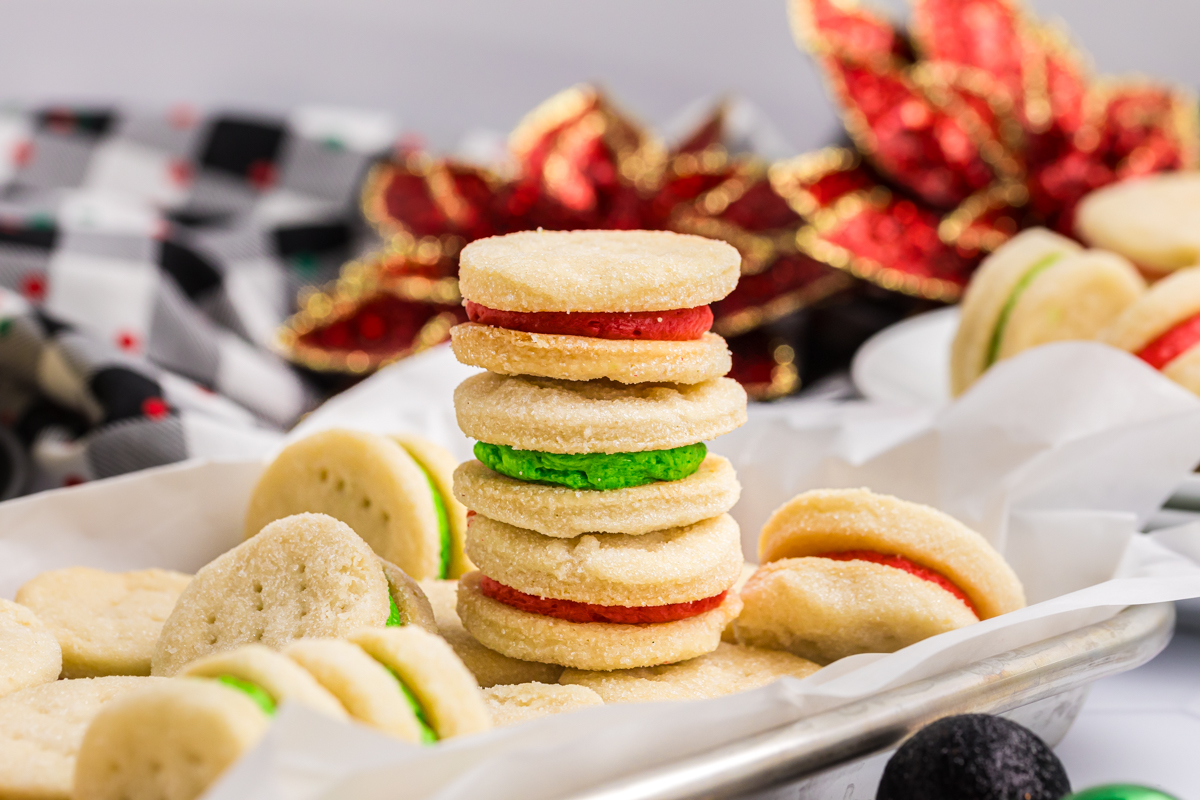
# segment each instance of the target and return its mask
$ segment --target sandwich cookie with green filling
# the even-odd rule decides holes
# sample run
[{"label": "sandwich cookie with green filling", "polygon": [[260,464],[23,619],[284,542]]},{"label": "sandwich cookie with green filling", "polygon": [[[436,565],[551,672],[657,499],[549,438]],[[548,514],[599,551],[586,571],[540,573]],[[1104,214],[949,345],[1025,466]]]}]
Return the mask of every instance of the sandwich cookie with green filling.
[{"label": "sandwich cookie with green filling", "polygon": [[1200,268],[1187,268],[1178,271],[1152,285],[1144,295],[1131,305],[1097,336],[1099,340],[1132,353],[1163,374],[1194,393],[1200,394]]},{"label": "sandwich cookie with green filling", "polygon": [[578,381],[604,379],[625,384],[654,382],[697,383],[725,375],[732,365],[726,341],[709,331],[714,317],[708,305],[731,293],[740,275],[741,257],[729,244],[697,236],[660,231],[536,231],[487,238],[467,244],[460,256],[460,286],[470,321],[451,330],[453,352],[461,362],[504,375],[529,375]]},{"label": "sandwich cookie with green filling", "polygon": [[245,521],[245,534],[249,539],[271,521],[300,512],[325,513],[346,523],[382,557],[415,578],[454,578],[471,568],[463,554],[466,509],[453,497],[451,477],[456,461],[448,452],[432,443],[411,435],[384,436],[366,432],[336,429],[319,432],[286,446],[265,470],[252,493]]},{"label": "sandwich cookie with green filling", "polygon": [[688,526],[632,536],[621,534],[587,534],[569,539],[548,537],[477,515],[473,518],[468,539],[471,557],[481,570],[459,579],[458,612],[467,630],[484,645],[510,657],[591,670],[625,669],[671,663],[715,650],[726,625],[736,617],[742,605],[736,594],[728,591],[740,575],[743,564],[738,526],[727,514]]},{"label": "sandwich cookie with green filling", "polygon": [[89,679],[65,679],[26,688],[0,698],[0,796],[9,800],[63,800],[70,797],[77,755],[86,731],[91,722],[104,707],[124,695],[156,684],[169,683],[169,679],[125,676],[109,676]]},{"label": "sandwich cookie with green filling", "polygon": [[472,675],[445,640],[420,628],[406,626],[400,627],[363,629],[349,637],[349,641],[386,669],[395,679],[420,728],[420,741],[427,743],[488,730],[491,722],[481,691]]},{"label": "sandwich cookie with green filling", "polygon": [[1037,227],[1023,232],[985,259],[970,280],[961,308],[961,320],[951,348],[951,390],[957,397],[995,363],[1030,348],[1054,341],[1092,339],[1142,294],[1146,284],[1136,269],[1121,256],[1101,251],[1085,250],[1069,239]]},{"label": "sandwich cookie with green filling", "polygon": [[130,797],[152,797],[167,800],[190,800],[201,795],[229,765],[256,744],[282,702],[298,703],[325,716],[344,721],[348,716],[340,701],[294,661],[262,645],[254,644],[200,658],[184,667],[177,679],[158,681],[109,703],[96,715],[83,738],[75,772],[73,797],[88,800],[119,800]]},{"label": "sandwich cookie with green filling", "polygon": [[209,678],[125,679],[153,681],[150,685],[130,691],[108,702],[93,718],[83,737],[76,760],[71,797],[75,800],[125,800],[129,798],[155,798],[159,800],[196,800],[236,761],[259,742],[269,726],[270,714],[266,709],[263,692],[245,691],[229,682]]},{"label": "sandwich cookie with green filling", "polygon": [[465,380],[454,393],[460,428],[476,441],[476,460],[460,466],[455,473],[455,491],[460,500],[480,514],[549,536],[568,537],[587,532],[616,532],[635,534],[682,526],[725,513],[736,502],[741,489],[727,460],[707,453],[703,441],[731,431],[745,422],[745,393],[737,383],[724,377],[692,385],[659,384],[623,385],[604,380],[583,382],[483,374]]},{"label": "sandwich cookie with green filling", "polygon": [[255,536],[222,555],[198,571],[164,623],[151,660],[151,673],[168,677],[196,658],[257,642],[278,649],[298,638],[343,637],[363,627],[384,626],[390,618],[400,623],[436,630],[431,607],[416,583],[396,567],[380,559],[346,524],[324,514],[298,514],[272,522]]}]

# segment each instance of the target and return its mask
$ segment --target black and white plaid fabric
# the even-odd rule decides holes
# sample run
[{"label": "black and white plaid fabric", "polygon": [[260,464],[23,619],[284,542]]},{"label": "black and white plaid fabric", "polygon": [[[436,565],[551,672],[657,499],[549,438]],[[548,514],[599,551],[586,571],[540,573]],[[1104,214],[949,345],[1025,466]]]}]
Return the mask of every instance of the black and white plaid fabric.
[{"label": "black and white plaid fabric", "polygon": [[[361,182],[370,164],[392,147],[398,131],[386,118],[343,112],[306,109],[281,120],[229,114],[201,115],[184,107],[157,114],[71,109],[0,112],[0,287],[6,289],[0,321],[16,338],[0,340],[0,376],[7,419],[31,450],[37,487],[110,475],[238,447],[228,442],[242,433],[259,442],[266,429],[284,429],[320,399],[304,377],[270,350],[276,328],[291,312],[299,289],[333,279],[343,261],[378,244],[360,222],[357,207]],[[215,436],[196,436],[206,419]]]}]

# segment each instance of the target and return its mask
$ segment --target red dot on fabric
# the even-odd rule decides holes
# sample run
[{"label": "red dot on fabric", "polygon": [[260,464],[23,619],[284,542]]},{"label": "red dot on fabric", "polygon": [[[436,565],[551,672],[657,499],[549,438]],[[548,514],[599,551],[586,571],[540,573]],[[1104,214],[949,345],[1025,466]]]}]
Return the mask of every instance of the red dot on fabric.
[{"label": "red dot on fabric", "polygon": [[12,156],[14,163],[18,166],[23,167],[27,165],[33,160],[34,152],[34,146],[32,142],[28,140],[21,140],[14,145]]},{"label": "red dot on fabric", "polygon": [[195,109],[185,104],[180,104],[172,108],[168,114],[168,121],[171,126],[177,129],[188,129],[194,126],[196,123],[198,115]]},{"label": "red dot on fabric", "polygon": [[46,291],[46,281],[45,277],[42,273],[32,272],[23,276],[21,280],[20,289],[23,296],[33,301],[40,301],[44,299]]},{"label": "red dot on fabric", "polygon": [[190,184],[193,178],[193,168],[188,162],[182,159],[173,159],[168,166],[168,174],[171,180],[176,184],[182,186]]},{"label": "red dot on fabric", "polygon": [[86,482],[84,478],[77,475],[72,474],[64,477],[63,482],[63,486],[66,487],[75,486]]},{"label": "red dot on fabric", "polygon": [[140,349],[140,338],[134,333],[127,331],[121,331],[116,334],[115,340],[118,347],[123,350],[129,352],[135,352]]},{"label": "red dot on fabric", "polygon": [[156,420],[161,419],[167,416],[169,412],[169,407],[163,399],[158,397],[149,397],[144,400],[142,404],[142,411],[143,415],[151,419]]},{"label": "red dot on fabric", "polygon": [[247,173],[248,180],[256,187],[261,190],[267,189],[275,184],[277,176],[277,171],[275,165],[268,161],[259,160],[253,163],[249,166]]}]

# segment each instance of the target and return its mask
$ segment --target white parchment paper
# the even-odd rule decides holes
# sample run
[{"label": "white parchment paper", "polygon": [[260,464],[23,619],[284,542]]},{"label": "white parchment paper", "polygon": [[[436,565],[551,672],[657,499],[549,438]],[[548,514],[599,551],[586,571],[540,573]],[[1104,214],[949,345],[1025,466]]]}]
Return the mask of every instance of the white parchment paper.
[{"label": "white parchment paper", "polygon": [[[208,792],[212,800],[252,797],[297,800],[312,798],[553,798],[760,732],[793,720],[1106,619],[1125,606],[1200,596],[1200,525],[1143,536],[1137,528],[1200,459],[1200,401],[1129,355],[1088,342],[1042,347],[996,366],[963,398],[939,411],[860,403],[840,404],[794,401],[752,408],[748,425],[712,445],[733,461],[745,490],[734,515],[742,526],[748,557],[753,557],[758,530],[772,510],[802,490],[819,487],[864,486],[942,508],[983,533],[1004,553],[1025,583],[1032,605],[1017,612],[923,641],[900,652],[846,658],[802,682],[788,679],[752,692],[710,701],[597,708],[424,748],[406,746],[355,725],[329,720],[291,706],[282,710],[264,741]],[[157,565],[192,571],[240,540],[241,515],[261,461],[189,463],[0,504],[0,596],[10,596],[18,585],[39,572],[73,563],[123,569]],[[333,426],[420,432],[468,458],[470,445],[457,430],[450,401],[455,384],[470,373],[441,348],[387,369],[313,413],[291,436]]]}]

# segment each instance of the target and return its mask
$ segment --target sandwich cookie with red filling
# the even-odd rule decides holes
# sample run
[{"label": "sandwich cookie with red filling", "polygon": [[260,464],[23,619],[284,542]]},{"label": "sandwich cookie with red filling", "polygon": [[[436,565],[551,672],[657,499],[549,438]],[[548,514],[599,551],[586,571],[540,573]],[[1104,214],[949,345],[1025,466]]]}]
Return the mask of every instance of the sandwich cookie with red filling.
[{"label": "sandwich cookie with red filling", "polygon": [[1073,241],[1047,230],[1035,228],[1022,232],[986,259],[973,275],[961,306],[961,320],[951,350],[951,391],[958,396],[996,363],[1033,347],[1055,341],[1092,339],[1145,291],[1145,282],[1133,265],[1117,254],[1081,248]]},{"label": "sandwich cookie with red filling", "polygon": [[737,251],[726,243],[690,235],[659,231],[586,231],[554,232],[537,230],[478,240],[465,247],[460,255],[460,284],[470,322],[452,329],[452,348],[459,361],[500,374],[537,376],[573,380],[607,379],[626,384],[653,382],[696,383],[725,375],[732,365],[725,340],[709,331],[714,319],[709,304],[728,295],[737,283],[741,260]]},{"label": "sandwich cookie with red filling", "polygon": [[937,509],[860,489],[810,491],[793,499],[775,512],[763,528],[759,544],[760,567],[741,590],[744,609],[732,627],[740,644],[786,651],[823,665],[856,653],[895,651],[928,637],[1021,608],[1025,603],[1023,587],[1011,568],[983,537]]},{"label": "sandwich cookie with red filling", "polygon": [[1134,354],[1167,377],[1195,393],[1200,394],[1200,286],[1200,268],[1181,269],[1156,283],[1108,327],[1099,334],[1099,340]]},{"label": "sandwich cookie with red filling", "polygon": [[727,514],[685,527],[632,536],[621,534],[591,534],[569,539],[548,537],[476,515],[471,522],[468,541],[469,553],[481,570],[459,579],[458,613],[467,629],[484,645],[510,657],[590,670],[612,670],[671,663],[714,651],[727,624],[736,617],[742,603],[730,589],[742,570],[739,528]]}]

